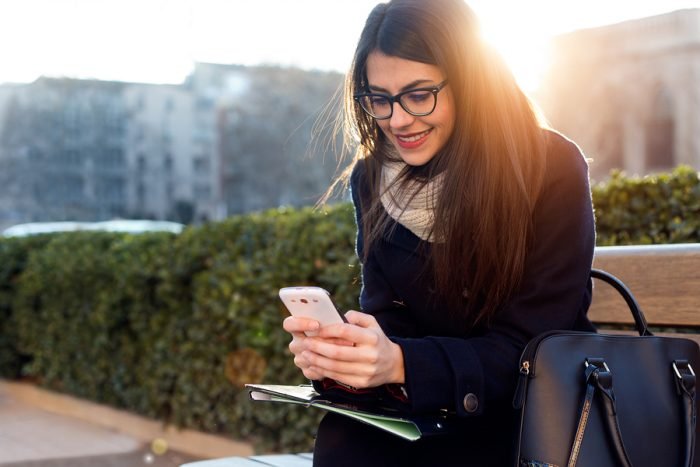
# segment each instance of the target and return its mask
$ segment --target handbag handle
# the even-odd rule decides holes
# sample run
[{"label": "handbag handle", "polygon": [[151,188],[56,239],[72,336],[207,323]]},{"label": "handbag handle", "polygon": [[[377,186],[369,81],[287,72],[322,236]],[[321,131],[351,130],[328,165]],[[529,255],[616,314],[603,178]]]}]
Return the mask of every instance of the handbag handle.
[{"label": "handbag handle", "polygon": [[592,406],[594,397],[597,390],[604,407],[604,413],[603,422],[611,439],[617,461],[621,467],[632,467],[631,463],[623,442],[616,413],[616,405],[612,382],[612,375],[603,358],[586,358],[585,363],[585,377],[586,391],[581,410],[579,422],[567,465],[567,467],[576,467],[587,423]]},{"label": "handbag handle", "polygon": [[[623,467],[633,467],[623,442],[618,419],[614,392],[612,374],[603,358],[586,358],[585,363],[585,378],[586,390],[577,427],[568,462],[566,467],[576,467],[594,397],[597,391],[605,409],[603,421],[613,446],[616,459],[619,465]],[[673,375],[683,414],[683,425],[685,448],[682,458],[683,462],[682,467],[692,467],[695,448],[696,410],[695,400],[696,388],[696,376],[687,360],[673,360],[672,365]]]},{"label": "handbag handle", "polygon": [[629,289],[623,282],[613,275],[603,270],[592,268],[590,274],[591,277],[606,282],[618,291],[622,296],[627,304],[634,319],[636,328],[640,336],[651,336],[654,334],[648,329],[648,325],[644,315],[639,305]]}]

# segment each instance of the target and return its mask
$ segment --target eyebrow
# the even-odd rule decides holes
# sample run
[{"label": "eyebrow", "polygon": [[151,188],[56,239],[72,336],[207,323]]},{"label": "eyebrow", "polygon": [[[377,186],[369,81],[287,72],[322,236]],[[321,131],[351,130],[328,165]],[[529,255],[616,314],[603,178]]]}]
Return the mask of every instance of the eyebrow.
[{"label": "eyebrow", "polygon": [[[435,85],[433,80],[425,79],[419,79],[411,82],[401,88],[400,91],[401,92],[412,89],[418,87],[422,85]],[[379,86],[370,85],[369,90],[383,92],[388,94],[389,92],[388,90]]]}]

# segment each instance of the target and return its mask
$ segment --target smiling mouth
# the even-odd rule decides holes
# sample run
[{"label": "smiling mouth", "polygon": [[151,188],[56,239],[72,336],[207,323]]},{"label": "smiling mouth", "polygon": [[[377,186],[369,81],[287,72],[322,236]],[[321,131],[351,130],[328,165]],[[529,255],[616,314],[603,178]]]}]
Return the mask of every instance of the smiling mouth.
[{"label": "smiling mouth", "polygon": [[398,146],[404,149],[413,149],[417,148],[423,144],[428,137],[432,130],[432,128],[422,132],[409,135],[395,135]]},{"label": "smiling mouth", "polygon": [[405,136],[396,135],[397,140],[401,142],[410,143],[414,143],[420,140],[429,134],[432,130],[430,129],[416,134]]}]

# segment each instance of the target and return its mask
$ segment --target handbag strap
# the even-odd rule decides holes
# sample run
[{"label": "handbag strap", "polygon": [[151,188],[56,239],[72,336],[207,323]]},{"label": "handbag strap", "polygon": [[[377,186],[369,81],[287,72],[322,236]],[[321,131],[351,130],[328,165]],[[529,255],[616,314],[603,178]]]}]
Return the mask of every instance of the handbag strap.
[{"label": "handbag strap", "polygon": [[592,268],[590,274],[591,277],[606,282],[618,291],[627,304],[633,316],[637,330],[640,336],[650,336],[654,334],[648,329],[648,325],[640,306],[627,286],[623,282],[613,275],[603,270]]},{"label": "handbag strap", "polygon": [[575,467],[578,459],[594,396],[597,390],[601,397],[605,411],[603,420],[613,444],[617,459],[621,467],[632,467],[620,433],[619,424],[616,413],[615,398],[612,385],[612,375],[603,358],[588,358],[585,362],[585,372],[586,392],[576,433],[572,447],[567,467]]},{"label": "handbag strap", "polygon": [[[616,413],[616,406],[612,383],[612,374],[603,358],[587,358],[585,362],[585,378],[586,390],[582,406],[576,433],[568,460],[567,467],[575,467],[578,459],[593,401],[596,391],[600,394],[605,411],[603,420],[613,445],[616,457],[621,467],[632,467],[631,463],[623,442]],[[681,403],[683,415],[683,426],[685,438],[685,451],[683,455],[683,467],[692,467],[695,444],[696,414],[696,377],[692,368],[687,360],[673,360],[672,365],[675,376],[674,380]]]},{"label": "handbag strap", "polygon": [[687,360],[675,360],[672,364],[675,376],[677,392],[681,398],[682,409],[683,413],[685,436],[685,441],[684,466],[691,466],[693,462],[693,457],[695,449],[695,438],[694,434],[696,429],[696,377],[692,368]]}]

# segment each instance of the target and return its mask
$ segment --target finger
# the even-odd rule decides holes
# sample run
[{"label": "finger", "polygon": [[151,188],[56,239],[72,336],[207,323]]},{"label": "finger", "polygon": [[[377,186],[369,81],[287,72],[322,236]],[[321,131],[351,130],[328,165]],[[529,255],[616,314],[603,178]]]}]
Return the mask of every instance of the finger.
[{"label": "finger", "polygon": [[310,367],[311,365],[309,361],[301,355],[298,355],[294,357],[293,361],[295,365],[296,366],[301,369],[304,370]]},{"label": "finger", "polygon": [[317,331],[320,327],[320,323],[317,321],[309,318],[297,317],[293,317],[291,316],[286,318],[283,322],[283,329],[290,333],[298,333],[313,332]]},{"label": "finger", "polygon": [[315,339],[306,341],[304,351],[322,356],[328,359],[346,362],[364,362],[371,363],[375,360],[372,352],[374,348],[370,346],[357,346],[337,345],[327,340]]},{"label": "finger", "polygon": [[306,378],[310,379],[311,380],[319,380],[323,379],[324,376],[316,370],[312,368],[307,368],[302,370],[302,372]]},{"label": "finger", "polygon": [[326,338],[325,340],[330,343],[337,345],[345,346],[349,346],[351,347],[355,345],[355,343],[353,342],[342,339],[336,338]]},{"label": "finger", "polygon": [[328,340],[332,338],[338,339],[353,343],[356,345],[376,345],[378,337],[377,333],[356,325],[344,323],[324,326],[319,331],[318,336]]},{"label": "finger", "polygon": [[288,347],[291,353],[295,355],[297,355],[307,349],[305,339],[296,337],[289,343]]},{"label": "finger", "polygon": [[323,355],[308,351],[301,353],[301,358],[308,362],[308,366],[316,368],[324,372],[331,371],[348,375],[364,375],[373,374],[373,366],[367,362],[360,360],[341,360],[327,357]]},{"label": "finger", "polygon": [[375,317],[371,315],[357,311],[351,310],[346,313],[345,316],[349,323],[354,324],[363,328],[379,327]]}]

